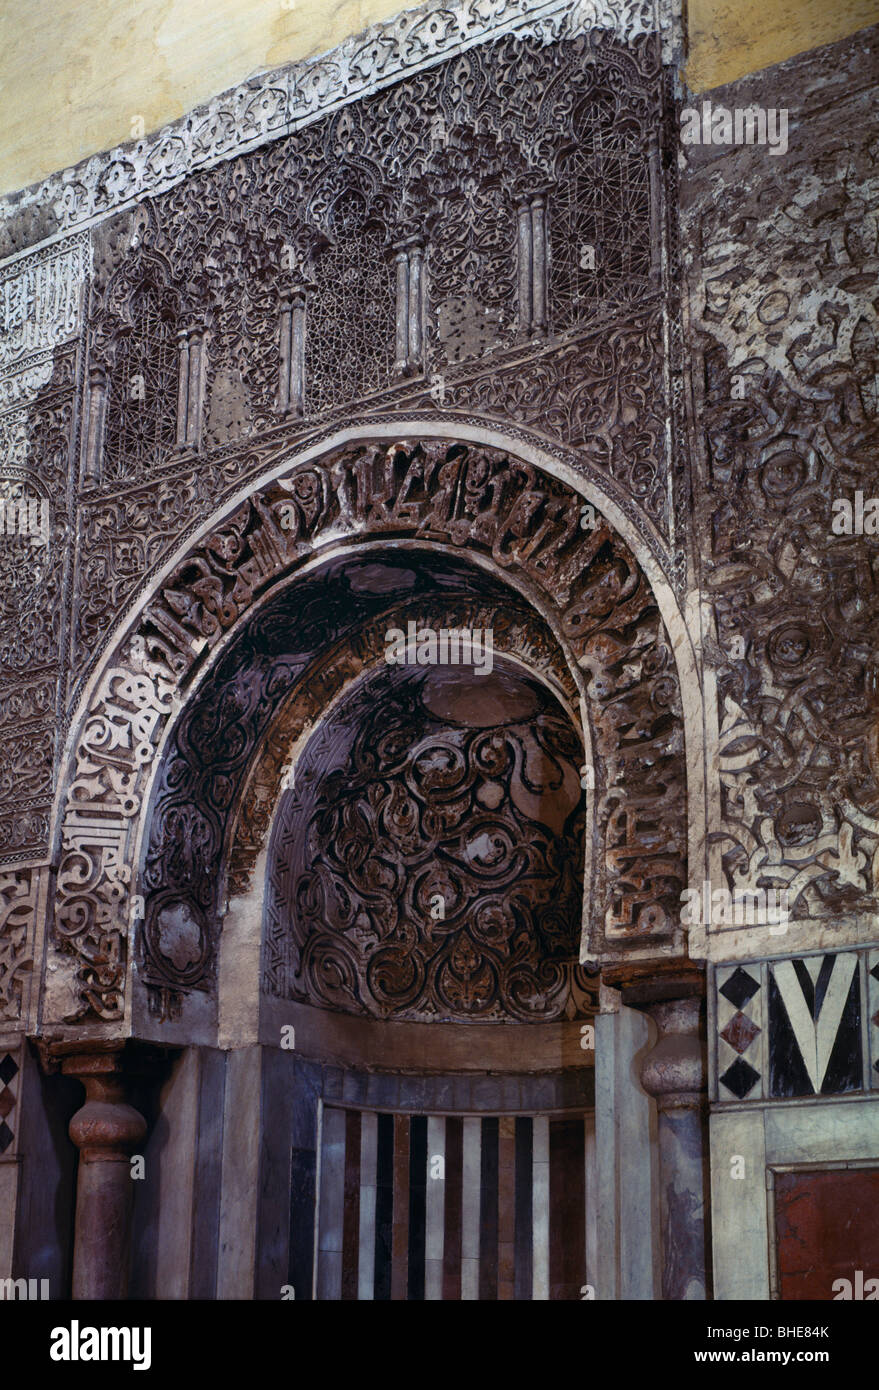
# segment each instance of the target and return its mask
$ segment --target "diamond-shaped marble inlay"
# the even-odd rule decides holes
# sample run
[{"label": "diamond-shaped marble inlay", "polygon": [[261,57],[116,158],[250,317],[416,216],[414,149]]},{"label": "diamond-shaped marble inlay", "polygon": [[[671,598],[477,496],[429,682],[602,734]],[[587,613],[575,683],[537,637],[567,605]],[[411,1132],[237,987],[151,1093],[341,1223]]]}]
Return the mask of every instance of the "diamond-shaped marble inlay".
[{"label": "diamond-shaped marble inlay", "polygon": [[870,973],[875,980],[879,981],[879,961],[871,970]]},{"label": "diamond-shaped marble inlay", "polygon": [[745,1097],[759,1079],[759,1073],[751,1066],[741,1058],[738,1058],[719,1079],[740,1101]]},{"label": "diamond-shaped marble inlay", "polygon": [[0,1079],[4,1084],[8,1084],[17,1073],[19,1069],[11,1054],[7,1053],[0,1062]]},{"label": "diamond-shaped marble inlay", "polygon": [[0,1092],[0,1118],[5,1118],[9,1113],[15,1104],[15,1098],[7,1088]]},{"label": "diamond-shaped marble inlay", "polygon": [[12,1144],[14,1136],[11,1130],[4,1121],[0,1121],[0,1154],[4,1153],[8,1147]]},{"label": "diamond-shaped marble inlay", "polygon": [[720,988],[719,992],[740,1011],[760,988],[759,981],[755,981],[755,979],[739,966]]},{"label": "diamond-shaped marble inlay", "polygon": [[738,1012],[733,1017],[719,1035],[738,1053],[743,1053],[751,1044],[761,1030],[758,1025],[742,1013]]}]

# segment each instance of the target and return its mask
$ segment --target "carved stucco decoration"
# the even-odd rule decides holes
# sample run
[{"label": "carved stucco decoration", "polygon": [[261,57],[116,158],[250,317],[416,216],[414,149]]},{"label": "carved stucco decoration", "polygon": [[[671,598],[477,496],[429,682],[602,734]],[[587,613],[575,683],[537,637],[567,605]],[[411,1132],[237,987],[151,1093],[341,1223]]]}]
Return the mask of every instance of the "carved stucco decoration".
[{"label": "carved stucco decoration", "polygon": [[[65,588],[72,534],[69,482],[70,459],[76,428],[77,340],[82,330],[83,286],[90,267],[89,235],[78,232],[0,269],[0,500],[0,703],[0,865],[47,853],[57,741],[56,714],[66,650]],[[32,509],[31,521],[39,517],[38,532],[22,527],[22,507]]]},{"label": "carved stucco decoration", "polygon": [[[107,369],[115,399],[135,424],[121,433],[135,443],[120,454],[119,412],[112,413],[104,478],[87,478],[81,513],[83,574],[73,631],[75,666],[83,675],[119,609],[183,532],[279,453],[369,410],[401,414],[422,403],[429,412],[520,422],[546,440],[565,443],[570,464],[607,485],[680,586],[683,552],[671,553],[674,522],[669,473],[665,338],[675,355],[673,257],[666,291],[645,260],[646,245],[660,256],[664,202],[671,196],[673,168],[658,157],[670,123],[657,39],[642,35],[625,45],[609,31],[590,30],[582,37],[511,33],[323,117],[267,146],[192,175],[186,182],[102,223],[95,231],[95,270],[90,303],[90,361]],[[194,327],[205,336],[204,420],[198,447],[175,446],[168,351],[174,333]],[[540,196],[549,258],[545,325],[534,337],[519,319],[518,199]],[[394,253],[413,235],[423,243],[424,334],[402,377],[394,364]],[[284,410],[278,314],[293,292],[304,295],[306,323],[303,416]],[[561,247],[601,224],[595,274],[563,261]],[[128,357],[155,356],[134,400],[112,367],[120,342],[126,343],[118,375],[126,376]],[[141,299],[141,337],[132,321],[138,285],[156,286],[149,303]],[[577,150],[588,165],[573,179],[569,165]],[[680,471],[680,421],[670,450]]]},{"label": "carved stucco decoration", "polygon": [[94,323],[89,361],[90,375],[101,370],[107,381],[106,425],[100,468],[102,480],[114,489],[140,477],[156,460],[168,457],[176,444],[176,421],[171,403],[176,400],[178,381],[178,351],[176,339],[181,319],[179,291],[172,285],[173,273],[165,258],[152,252],[126,261],[111,281],[106,312]]},{"label": "carved stucco decoration", "polygon": [[[406,631],[409,620],[438,629],[442,626],[492,631],[494,650],[513,656],[565,700],[569,710],[577,707],[578,691],[561,649],[533,610],[517,603],[508,591],[500,604],[490,600],[484,591],[479,602],[445,592],[441,604],[434,598],[395,603],[393,618],[379,618],[366,622],[350,641],[332,647],[309,670],[282,703],[257,752],[240,803],[230,842],[228,869],[228,898],[248,892],[259,853],[266,847],[268,830],[286,777],[291,771],[292,750],[309,734],[346,687],[358,679],[366,667],[383,662],[389,621]],[[268,992],[281,992],[277,974],[283,963],[283,930],[269,915],[266,926],[266,975]],[[388,567],[365,563],[369,582]]]},{"label": "carved stucco decoration", "polygon": [[[559,319],[560,337],[529,339],[515,333],[516,209],[505,201],[547,196],[547,236],[554,236],[552,185],[567,174],[585,106],[601,107],[634,157],[671,114],[662,90],[662,38],[669,33],[667,17],[646,6],[479,4],[411,12],[316,64],[258,80],[158,136],[62,175],[64,208],[51,208],[53,180],[8,205],[11,244],[24,245],[55,225],[120,209],[87,232],[59,240],[6,267],[18,294],[45,322],[37,338],[18,343],[0,387],[0,436],[17,466],[63,455],[63,477],[45,481],[58,506],[49,593],[22,600],[29,619],[10,625],[9,643],[52,653],[45,670],[31,658],[7,683],[12,703],[39,706],[40,721],[9,734],[7,766],[16,767],[35,795],[0,821],[0,845],[11,858],[45,850],[53,759],[64,741],[71,712],[115,624],[185,534],[293,449],[330,437],[343,419],[445,415],[472,429],[490,418],[606,489],[680,588],[682,551],[674,553],[665,420],[666,379],[676,402],[674,361],[666,378],[663,343],[678,341],[659,282],[633,276],[637,298],[620,318],[609,295],[589,303],[588,316]],[[437,215],[473,153],[478,153],[476,178],[460,206],[470,211],[442,229],[442,249],[453,252],[438,304],[502,296],[510,328],[477,343],[478,355],[446,352],[428,303],[423,358],[413,357],[406,379],[394,376],[390,266],[396,238],[413,233],[412,209],[426,210],[422,234],[439,233]],[[312,311],[305,417],[285,416],[279,383],[278,308],[294,281],[303,284]],[[203,336],[205,402],[200,434],[173,428],[176,380],[190,332]],[[622,229],[630,222],[635,251],[644,239],[643,169],[630,179],[633,194],[595,165],[590,195]],[[335,283],[357,267],[358,370],[352,372],[344,300]],[[106,380],[106,448],[98,461],[89,453],[93,380]],[[672,183],[669,169],[650,188],[651,233]],[[34,394],[43,390],[60,425],[51,440]],[[487,197],[496,229],[485,239],[475,213]],[[85,330],[80,320],[81,287],[94,256]],[[58,348],[59,339],[86,331],[81,352]],[[106,976],[102,928],[91,954]],[[563,220],[570,232],[578,214],[568,197]],[[342,204],[363,208],[360,218],[339,218]]]},{"label": "carved stucco decoration", "polygon": [[0,870],[0,1023],[15,1022],[21,1020],[25,979],[33,968],[33,934],[40,877],[39,870],[28,868]]},{"label": "carved stucco decoration", "polygon": [[123,1006],[128,918],[136,907],[131,897],[131,853],[136,819],[142,807],[145,773],[153,759],[162,718],[171,713],[173,683],[154,672],[115,667],[106,672],[88,714],[79,743],[64,816],[53,929],[56,945],[75,963],[75,980],[69,982],[68,1006],[73,1002],[74,1010],[63,1015],[68,1022],[91,1016],[118,1018]]},{"label": "carved stucco decoration", "polygon": [[104,679],[100,701],[87,721],[64,821],[65,848],[58,877],[58,931],[78,964],[81,1007],[114,1018],[120,1009],[129,913],[130,847],[155,743],[168,711],[170,690],[191,680],[193,668],[274,582],[324,541],[345,537],[407,538],[481,554],[500,572],[531,591],[585,677],[593,737],[602,869],[608,884],[599,895],[604,920],[594,925],[592,948],[656,952],[661,941],[676,949],[677,904],[685,876],[685,775],[679,685],[670,644],[648,585],[630,551],[600,517],[592,532],[580,527],[581,498],[557,481],[495,451],[426,441],[413,445],[351,447],[321,462],[300,466],[242,504],[182,561],[144,612],[134,646],[142,674],[130,676],[124,701],[115,696]]},{"label": "carved stucco decoration", "polygon": [[[15,446],[0,463],[0,498],[4,513],[0,525],[0,759],[0,863],[47,851],[57,742],[56,718],[59,680],[66,655],[65,590],[72,526],[67,484],[75,419],[73,402],[76,352],[67,346],[55,348],[49,380],[40,386],[26,411],[17,409],[0,415],[0,446],[9,423],[14,420]],[[23,534],[22,507],[30,518]],[[30,525],[40,519],[37,531]]]},{"label": "carved stucco decoration", "polygon": [[[695,398],[702,471],[691,522],[683,449],[682,331],[675,304],[675,217],[651,225],[651,246],[665,242],[669,272],[664,292],[651,280],[637,305],[542,340],[492,345],[486,359],[428,363],[426,378],[396,382],[298,425],[273,420],[276,357],[269,310],[289,247],[296,275],[309,274],[322,235],[320,183],[332,163],[378,159],[385,195],[404,191],[406,170],[441,169],[447,137],[475,133],[477,116],[503,149],[529,150],[529,174],[557,180],[570,150],[566,118],[536,95],[570,88],[570,114],[586,92],[610,88],[639,124],[669,136],[659,97],[660,52],[650,7],[538,7],[499,3],[471,6],[414,11],[310,69],[317,83],[298,115],[304,68],[257,80],[153,139],[93,160],[6,205],[13,245],[148,194],[150,200],[6,265],[0,275],[14,330],[0,382],[0,437],[8,486],[42,488],[55,502],[50,566],[38,581],[13,548],[3,551],[1,747],[8,776],[34,793],[0,812],[0,859],[24,859],[46,849],[54,748],[63,742],[69,710],[120,615],[135,608],[138,590],[198,523],[292,450],[331,436],[343,414],[366,424],[381,414],[423,419],[430,412],[480,428],[487,417],[606,490],[682,592],[682,534],[709,551],[700,571],[714,611],[703,651],[717,670],[720,775],[710,787],[715,878],[735,888],[776,883],[794,890],[797,917],[830,927],[844,917],[873,922],[879,849],[875,684],[876,549],[871,537],[831,535],[831,499],[875,492],[877,385],[875,170],[869,99],[847,52],[813,89],[846,76],[824,117],[799,111],[805,139],[782,161],[754,147],[717,158],[687,174],[684,226],[694,343],[702,344]],[[132,329],[107,292],[113,275],[135,295],[140,271],[160,257],[178,316],[215,315],[211,371],[242,363],[243,392],[225,391],[201,451],[158,451],[76,498],[77,400],[86,367],[75,347],[90,244],[96,261],[90,314],[96,360]],[[117,659],[120,677],[92,708],[93,746],[77,753],[94,805],[87,827],[68,811],[64,903],[79,902],[63,920],[78,978],[73,1013],[118,1017],[131,906],[126,876],[152,745],[131,731],[147,708],[166,720],[176,652],[147,654],[155,629]],[[274,571],[271,554],[249,558],[247,536],[261,524],[247,505],[244,526],[217,540],[227,568],[204,567],[205,591],[182,589],[163,618],[200,643],[188,615],[248,557],[253,571],[225,596],[234,609]],[[125,796],[115,786],[125,748],[146,750]],[[190,920],[169,922],[178,961],[191,951],[196,929]],[[376,157],[374,130],[392,127],[396,164]],[[133,672],[148,683],[146,705],[119,693]],[[670,144],[661,152],[663,197],[674,205]],[[202,226],[191,211],[209,189],[216,215]],[[314,197],[314,224],[283,219]],[[523,113],[520,130],[504,130],[500,106]],[[614,872],[631,864],[623,824]],[[777,106],[785,97],[749,89],[746,99]],[[347,115],[327,118],[328,83]],[[487,31],[502,34],[499,44],[475,48]],[[303,496],[303,536],[315,520]],[[80,517],[75,549],[71,500]]]},{"label": "carved stucco decoration", "polygon": [[[595,333],[566,348],[496,364],[472,380],[448,377],[441,392],[449,416],[469,428],[482,428],[488,416],[504,417],[503,434],[538,444],[543,451],[581,473],[610,494],[662,566],[673,573],[674,558],[646,514],[661,520],[667,509],[668,483],[657,447],[664,437],[661,402],[657,397],[661,321],[655,319],[633,327]],[[76,678],[80,681],[104,645],[111,622],[132,601],[145,576],[167,558],[195,517],[209,515],[219,501],[238,490],[242,476],[262,471],[289,450],[276,433],[245,451],[229,446],[202,461],[192,458],[183,466],[98,500],[84,502],[81,514],[85,540],[82,572],[87,579],[78,598],[78,622],[73,636]],[[401,400],[388,394],[380,410],[395,417],[404,431],[410,419],[439,418],[434,399],[424,392],[422,410],[400,413]],[[299,435],[302,444],[318,442],[336,432],[333,425]],[[583,442],[579,452],[556,442],[560,437]],[[473,397],[481,414],[468,410]],[[363,422],[380,419],[377,410]]]},{"label": "carved stucco decoration", "polygon": [[420,1021],[534,1021],[563,1017],[571,997],[571,974],[578,956],[583,888],[583,802],[578,765],[583,746],[573,726],[543,688],[522,677],[500,659],[489,674],[443,669],[403,673],[380,668],[335,707],[295,763],[295,790],[284,798],[270,853],[267,912],[282,924],[286,950],[283,993],[288,997],[352,1013]]},{"label": "carved stucco decoration", "polygon": [[514,212],[520,199],[539,185],[540,176],[532,172],[522,147],[504,131],[502,120],[486,117],[484,129],[479,115],[474,126],[466,124],[467,106],[457,108],[453,117],[446,116],[448,97],[458,89],[465,100],[473,77],[472,64],[463,59],[460,72],[452,68],[447,92],[439,93],[429,137],[422,137],[403,176],[401,232],[419,235],[427,243],[428,309],[428,355],[431,371],[511,345],[517,332],[527,331],[528,325],[517,320],[517,226]]},{"label": "carved stucco decoration", "polygon": [[76,336],[80,321],[82,284],[90,268],[89,236],[81,232],[64,238],[33,254],[0,269],[0,318],[3,324],[3,334],[0,338],[0,370],[5,378],[10,371],[22,369],[25,362],[31,370],[37,362],[42,363],[55,346]]},{"label": "carved stucco decoration", "polygon": [[53,233],[170,186],[202,168],[306,126],[335,107],[344,106],[455,53],[465,52],[497,35],[519,32],[536,35],[542,43],[603,31],[628,42],[656,33],[661,36],[666,62],[679,39],[672,6],[656,0],[545,0],[432,0],[354,35],[329,53],[257,77],[217,97],[178,122],[53,175],[21,193],[0,198],[0,255],[8,254]]},{"label": "carved stucco decoration", "polygon": [[590,466],[594,476],[616,480],[632,511],[642,510],[662,533],[668,526],[668,482],[664,461],[664,405],[656,386],[662,370],[662,315],[656,310],[639,313],[559,348],[529,353],[527,360],[495,362],[486,372],[460,379],[449,372],[443,379],[442,397],[449,409],[476,408],[488,417],[502,416],[540,429],[577,446],[579,467]]},{"label": "carved stucco decoration", "polygon": [[[546,676],[573,701],[577,692],[561,651],[538,616],[514,593],[448,558],[407,551],[393,563],[335,561],[284,591],[256,615],[183,714],[166,749],[153,797],[148,845],[141,882],[145,899],[143,976],[154,992],[213,988],[219,935],[227,898],[247,891],[247,874],[265,843],[269,820],[281,794],[281,772],[289,761],[291,747],[320,725],[328,707],[370,667],[385,668],[386,630],[412,620],[419,625],[491,628],[496,652],[508,652]],[[286,926],[270,911],[266,920],[266,976],[269,992],[285,994]],[[198,944],[193,930],[191,960],[180,962],[176,927],[182,919],[200,925]],[[174,1005],[170,996],[151,1001],[161,1009]],[[169,956],[168,941],[173,934],[175,953]]]},{"label": "carved stucco decoration", "polygon": [[[88,237],[79,233],[0,271],[0,473],[0,500],[5,508],[0,534],[0,926],[0,1020],[6,1027],[21,1028],[27,1024],[28,982],[35,956],[41,893],[46,871],[32,862],[48,850],[57,745],[56,714],[66,637],[63,609],[66,548],[71,532],[67,481],[74,420],[73,397],[76,374],[76,337],[81,329],[81,293],[89,259]],[[28,534],[21,534],[22,506],[29,513]],[[29,529],[39,516],[38,535]]]},{"label": "carved stucco decoration", "polygon": [[[817,87],[812,58],[807,73],[814,92],[844,82],[835,99],[822,95],[820,112],[799,111],[803,130],[784,159],[768,158],[766,149],[741,151],[690,176],[688,223],[691,302],[702,346],[697,409],[703,423],[697,527],[708,545],[701,561],[715,627],[704,646],[716,670],[719,778],[713,814],[714,876],[738,892],[772,886],[788,889],[793,920],[829,924],[862,916],[875,923],[879,864],[879,537],[833,533],[833,499],[875,496],[879,434],[876,294],[879,283],[879,230],[874,209],[877,162],[872,80],[848,55],[831,50],[833,69]],[[805,69],[792,63],[785,87],[772,86],[772,105],[792,105]]]}]

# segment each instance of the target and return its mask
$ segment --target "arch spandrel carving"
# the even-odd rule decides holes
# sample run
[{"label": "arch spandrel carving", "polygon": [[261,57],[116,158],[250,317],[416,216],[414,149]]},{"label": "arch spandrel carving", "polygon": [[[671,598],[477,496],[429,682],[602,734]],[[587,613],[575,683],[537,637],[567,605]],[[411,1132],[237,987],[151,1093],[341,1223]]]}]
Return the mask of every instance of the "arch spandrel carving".
[{"label": "arch spandrel carving", "polygon": [[[631,952],[641,956],[681,949],[676,908],[686,875],[685,778],[679,683],[670,642],[649,584],[629,548],[599,514],[592,529],[583,528],[580,497],[563,483],[499,450],[427,439],[414,443],[356,445],[296,467],[250,496],[214,528],[177,565],[145,608],[126,653],[137,674],[120,665],[99,683],[77,752],[64,813],[54,941],[68,961],[67,985],[77,1004],[66,1016],[118,1018],[122,1012],[129,926],[144,910],[132,879],[132,860],[151,779],[150,765],[173,708],[202,677],[212,655],[274,587],[326,546],[362,541],[416,542],[475,560],[527,596],[550,625],[584,688],[594,730],[595,783],[602,887],[592,918],[589,943],[594,956]],[[195,940],[196,930],[189,921],[180,925]]]}]

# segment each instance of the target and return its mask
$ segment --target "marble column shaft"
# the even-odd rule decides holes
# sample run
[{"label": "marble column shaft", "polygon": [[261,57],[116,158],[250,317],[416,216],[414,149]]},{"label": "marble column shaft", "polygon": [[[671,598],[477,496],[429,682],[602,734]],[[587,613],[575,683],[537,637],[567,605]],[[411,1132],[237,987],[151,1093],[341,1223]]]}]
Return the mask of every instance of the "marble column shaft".
[{"label": "marble column shaft", "polygon": [[79,1150],[72,1296],[76,1300],[125,1298],[127,1293],[133,1194],[130,1157],[147,1133],[143,1116],[127,1102],[119,1052],[74,1055],[64,1059],[62,1070],[82,1081],[86,1091],[85,1105],[70,1119],[69,1134]]}]

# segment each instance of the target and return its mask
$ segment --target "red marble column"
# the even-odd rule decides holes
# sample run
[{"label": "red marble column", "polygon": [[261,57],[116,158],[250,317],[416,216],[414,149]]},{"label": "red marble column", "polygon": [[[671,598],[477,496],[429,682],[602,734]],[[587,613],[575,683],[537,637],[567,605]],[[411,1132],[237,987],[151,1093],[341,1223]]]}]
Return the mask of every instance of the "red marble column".
[{"label": "red marble column", "polygon": [[62,1071],[81,1080],[86,1090],[85,1105],[70,1119],[69,1134],[79,1150],[72,1296],[76,1300],[126,1298],[128,1281],[133,1187],[129,1157],[146,1135],[146,1122],[140,1113],[126,1102],[121,1050],[72,1054],[62,1059]]}]

